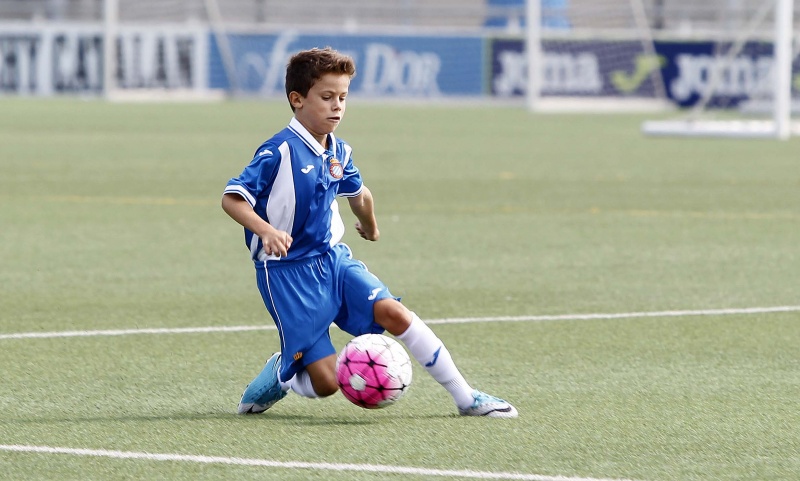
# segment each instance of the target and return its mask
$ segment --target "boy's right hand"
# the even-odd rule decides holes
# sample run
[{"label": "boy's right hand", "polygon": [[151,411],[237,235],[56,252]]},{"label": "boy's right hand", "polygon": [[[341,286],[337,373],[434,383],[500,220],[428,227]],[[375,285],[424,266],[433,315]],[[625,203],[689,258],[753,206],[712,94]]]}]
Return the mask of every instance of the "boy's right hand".
[{"label": "boy's right hand", "polygon": [[288,254],[288,250],[291,246],[293,240],[289,233],[272,228],[272,229],[261,237],[264,250],[267,255],[273,255],[279,257],[286,257]]}]

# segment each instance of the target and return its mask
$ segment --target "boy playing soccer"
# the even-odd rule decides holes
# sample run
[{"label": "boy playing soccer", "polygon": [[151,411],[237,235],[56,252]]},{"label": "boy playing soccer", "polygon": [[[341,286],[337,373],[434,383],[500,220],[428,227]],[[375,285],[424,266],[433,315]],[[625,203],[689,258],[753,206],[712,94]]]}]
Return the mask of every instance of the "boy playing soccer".
[{"label": "boy playing soccer", "polygon": [[272,355],[259,375],[246,387],[238,407],[239,414],[264,412],[291,391],[308,398],[331,396],[339,389],[335,374],[336,352],[328,333],[332,323],[353,336],[387,331],[403,342],[412,355],[452,396],[461,416],[517,417],[517,410],[506,401],[473,389],[459,372],[448,350],[430,328],[389,293],[388,288],[359,261],[353,258],[350,248],[341,242],[345,227],[338,211],[337,196],[346,197],[357,220],[355,227],[361,238],[376,242],[380,236],[373,208],[373,199],[351,157],[352,147],[332,134],[343,117],[350,82],[355,73],[354,60],[329,48],[301,51],[290,59],[286,72],[286,91],[294,116],[289,125],[258,148],[253,159],[240,175],[227,183],[222,200],[222,210],[245,228],[245,240],[255,264],[258,287],[266,307],[276,324],[280,339],[280,351]]}]

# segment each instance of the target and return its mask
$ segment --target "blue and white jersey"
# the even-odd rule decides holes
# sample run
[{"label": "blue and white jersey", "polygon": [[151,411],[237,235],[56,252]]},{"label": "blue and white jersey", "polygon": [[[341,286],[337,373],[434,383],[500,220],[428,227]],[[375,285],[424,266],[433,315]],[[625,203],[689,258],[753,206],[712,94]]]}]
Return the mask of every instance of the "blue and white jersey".
[{"label": "blue and white jersey", "polygon": [[[229,181],[224,192],[241,195],[252,207],[257,214],[277,229],[289,232],[293,240],[287,256],[281,260],[293,260],[324,253],[341,240],[344,234],[344,224],[339,213],[336,196],[353,197],[362,192],[362,180],[358,169],[353,163],[351,157],[352,147],[328,133],[328,151],[294,117],[287,127],[265,142],[257,150],[253,159],[239,176]],[[265,253],[261,239],[245,228],[245,241],[255,263],[279,258]]]}]

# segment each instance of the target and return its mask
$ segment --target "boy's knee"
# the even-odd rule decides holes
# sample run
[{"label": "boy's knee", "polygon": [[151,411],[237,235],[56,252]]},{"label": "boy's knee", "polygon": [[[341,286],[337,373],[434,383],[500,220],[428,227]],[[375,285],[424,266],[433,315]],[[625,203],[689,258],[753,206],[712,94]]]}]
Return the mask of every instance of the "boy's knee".
[{"label": "boy's knee", "polygon": [[373,309],[375,322],[381,326],[393,335],[399,335],[406,331],[410,324],[412,316],[411,313],[405,306],[395,299],[391,298],[387,298],[376,302]]},{"label": "boy's knee", "polygon": [[339,389],[335,374],[334,372],[331,376],[326,376],[321,379],[312,379],[312,386],[317,396],[322,397],[327,397],[332,395],[336,393]]},{"label": "boy's knee", "polygon": [[336,356],[332,355],[307,366],[306,369],[310,377],[311,385],[315,394],[320,397],[326,397],[332,395],[339,390],[335,369]]},{"label": "boy's knee", "polygon": [[337,382],[332,384],[328,383],[323,384],[325,385],[319,386],[314,385],[314,390],[317,395],[321,397],[327,397],[332,395],[336,393],[339,389]]}]

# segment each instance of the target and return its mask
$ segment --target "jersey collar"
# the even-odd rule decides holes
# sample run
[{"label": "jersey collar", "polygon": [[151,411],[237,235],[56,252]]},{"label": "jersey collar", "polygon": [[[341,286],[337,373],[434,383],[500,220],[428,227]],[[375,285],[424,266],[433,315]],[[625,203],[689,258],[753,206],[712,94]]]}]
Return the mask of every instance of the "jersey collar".
[{"label": "jersey collar", "polygon": [[[325,154],[326,150],[307,130],[294,116],[290,122],[289,127],[316,155],[321,156]],[[332,155],[336,156],[336,140],[333,133],[329,133],[328,141]]]}]

